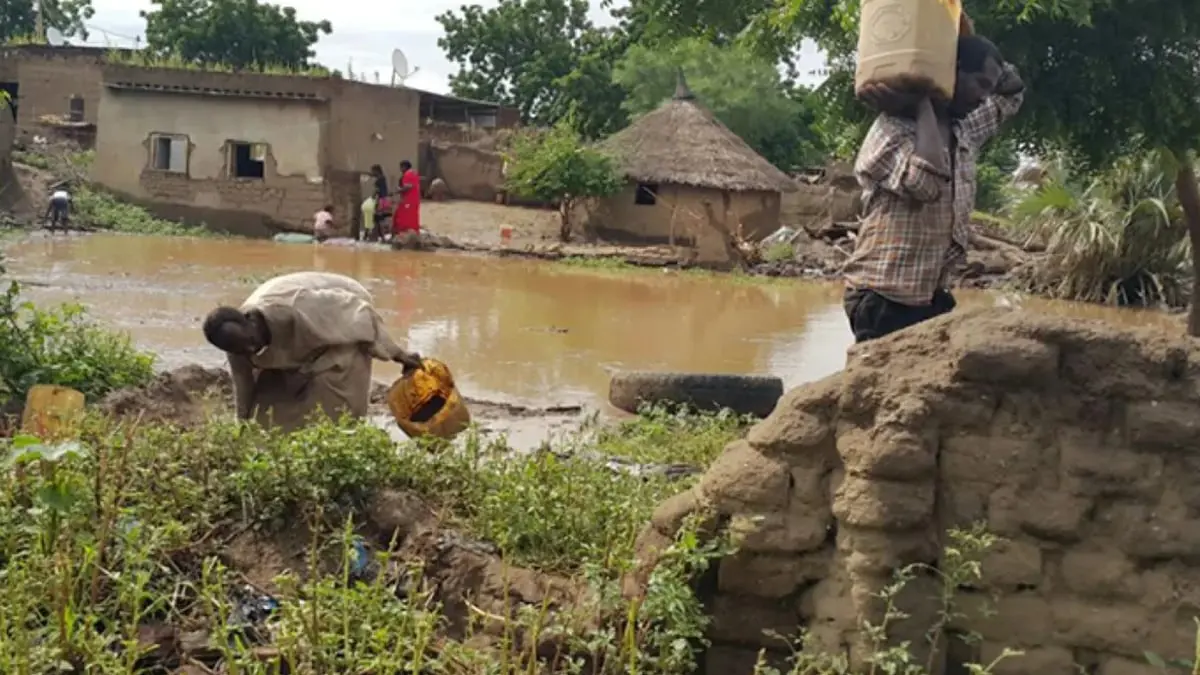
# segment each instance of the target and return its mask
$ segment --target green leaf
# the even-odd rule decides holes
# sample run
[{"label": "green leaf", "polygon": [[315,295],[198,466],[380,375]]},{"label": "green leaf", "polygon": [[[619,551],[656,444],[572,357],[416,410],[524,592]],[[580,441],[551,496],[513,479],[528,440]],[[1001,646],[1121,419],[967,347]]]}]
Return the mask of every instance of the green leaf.
[{"label": "green leaf", "polygon": [[1152,651],[1146,650],[1144,652],[1144,656],[1147,662],[1154,667],[1165,670],[1167,669],[1167,663],[1159,655]]}]

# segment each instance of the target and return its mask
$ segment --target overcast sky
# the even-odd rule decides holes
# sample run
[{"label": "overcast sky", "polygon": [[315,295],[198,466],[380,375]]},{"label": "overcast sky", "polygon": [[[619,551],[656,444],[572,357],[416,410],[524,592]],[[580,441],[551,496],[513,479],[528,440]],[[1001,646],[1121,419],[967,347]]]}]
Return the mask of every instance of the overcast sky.
[{"label": "overcast sky", "polygon": [[[396,47],[404,51],[412,68],[419,69],[407,81],[408,86],[440,93],[448,93],[448,77],[457,70],[443,55],[436,43],[442,29],[433,17],[463,4],[462,0],[356,0],[338,2],[327,0],[285,0],[282,4],[293,6],[301,18],[311,20],[328,19],[333,25],[333,34],[321,37],[316,48],[317,60],[327,67],[345,70],[351,64],[355,73],[364,72],[373,78],[375,72],[385,84],[391,76],[391,53]],[[145,30],[138,11],[151,8],[149,0],[92,0],[96,13],[89,23],[89,44],[103,46],[132,47]],[[819,69],[821,62],[814,50],[805,49],[802,55],[801,70]],[[592,17],[599,25],[613,24],[611,16],[599,7],[599,0],[592,0]],[[487,7],[497,4],[497,0],[478,0],[477,4]],[[616,0],[617,7],[626,4],[626,0]]]}]

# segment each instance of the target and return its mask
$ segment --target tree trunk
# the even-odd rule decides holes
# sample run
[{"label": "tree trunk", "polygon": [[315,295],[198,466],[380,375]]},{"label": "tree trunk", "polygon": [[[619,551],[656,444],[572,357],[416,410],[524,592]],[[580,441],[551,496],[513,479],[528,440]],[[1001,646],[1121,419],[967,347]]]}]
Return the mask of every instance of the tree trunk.
[{"label": "tree trunk", "polygon": [[1190,153],[1181,153],[1176,156],[1181,163],[1176,176],[1176,192],[1183,210],[1192,250],[1192,261],[1193,281],[1191,299],[1188,316],[1188,334],[1192,336],[1200,336],[1200,189]]},{"label": "tree trunk", "polygon": [[570,240],[572,227],[570,222],[572,207],[571,201],[567,199],[562,199],[559,204],[560,226],[560,241],[567,244]]}]

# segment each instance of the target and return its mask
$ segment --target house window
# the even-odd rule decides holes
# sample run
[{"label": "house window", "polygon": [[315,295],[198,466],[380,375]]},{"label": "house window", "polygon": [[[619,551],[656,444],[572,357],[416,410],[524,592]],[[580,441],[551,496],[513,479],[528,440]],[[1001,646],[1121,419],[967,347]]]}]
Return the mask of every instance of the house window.
[{"label": "house window", "polygon": [[655,205],[657,200],[657,196],[659,188],[658,184],[640,183],[636,187],[635,202],[636,205]]},{"label": "house window", "polygon": [[232,141],[227,144],[228,160],[228,173],[231,178],[256,179],[262,179],[265,175],[265,162],[267,151],[267,145],[262,143],[255,143],[236,141]]},{"label": "house window", "polygon": [[151,147],[151,167],[157,171],[186,174],[188,170],[188,159],[190,144],[187,136],[181,135],[155,133],[150,135]]}]

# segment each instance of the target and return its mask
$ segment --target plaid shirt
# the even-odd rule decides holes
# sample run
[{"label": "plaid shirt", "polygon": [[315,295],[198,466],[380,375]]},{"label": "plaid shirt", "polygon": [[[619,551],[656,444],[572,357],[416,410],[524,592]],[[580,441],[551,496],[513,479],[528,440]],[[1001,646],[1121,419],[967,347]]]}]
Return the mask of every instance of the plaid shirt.
[{"label": "plaid shirt", "polygon": [[953,123],[957,155],[951,163],[947,148],[945,166],[951,167],[953,177],[940,173],[931,163],[915,155],[916,121],[884,114],[876,119],[859,150],[854,171],[863,190],[863,217],[857,245],[843,270],[846,283],[851,288],[872,290],[896,302],[912,306],[929,305],[936,289],[946,287],[950,271],[965,260],[969,237],[969,223],[975,200],[977,160],[981,148],[1022,105],[1023,92],[1007,96],[993,95],[964,118]]}]

